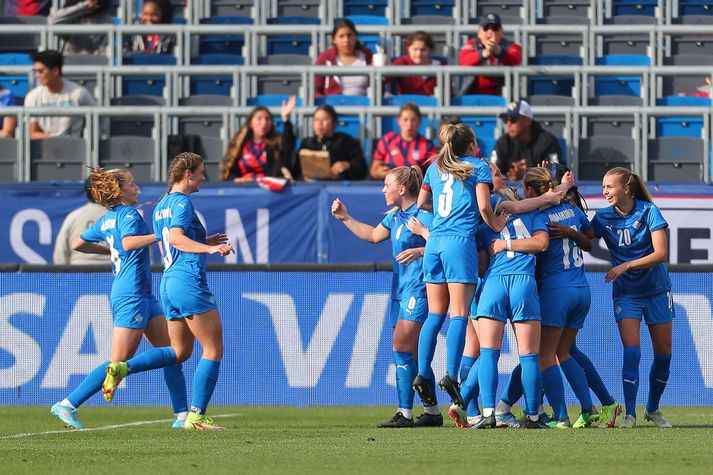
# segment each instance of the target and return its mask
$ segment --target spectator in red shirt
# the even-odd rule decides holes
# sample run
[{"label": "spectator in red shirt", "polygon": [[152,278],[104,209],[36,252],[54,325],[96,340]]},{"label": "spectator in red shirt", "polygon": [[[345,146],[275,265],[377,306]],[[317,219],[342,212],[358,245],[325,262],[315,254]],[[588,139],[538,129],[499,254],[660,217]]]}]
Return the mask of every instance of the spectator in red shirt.
[{"label": "spectator in red shirt", "polygon": [[[430,57],[435,47],[434,41],[428,33],[421,31],[417,31],[408,35],[406,39],[406,47],[407,53],[390,63],[395,66],[415,66],[442,65],[443,61]],[[434,89],[437,83],[435,76],[400,76],[396,77],[384,77],[384,83],[395,83],[397,89],[396,94],[434,95]]]},{"label": "spectator in red shirt", "polygon": [[[481,21],[477,37],[469,40],[460,51],[459,64],[465,66],[483,66],[492,65],[497,66],[501,65],[514,66],[520,64],[522,60],[522,53],[520,45],[504,39],[504,33],[500,17],[496,14],[491,13],[484,16]],[[475,76],[471,83],[466,84],[460,91],[464,94],[474,94],[501,95],[502,78],[494,76]]]},{"label": "spectator in red shirt", "polygon": [[282,135],[276,131],[272,114],[266,107],[257,107],[253,110],[244,124],[231,140],[229,147],[222,161],[220,168],[220,175],[222,180],[241,182],[249,181],[266,176],[292,178],[288,170],[295,145],[294,129],[289,119],[290,115],[296,104],[296,96],[291,96],[288,101],[282,103],[280,115],[285,127]]},{"label": "spectator in red shirt", "polygon": [[424,172],[430,163],[430,159],[437,154],[437,150],[431,141],[420,135],[418,131],[422,118],[420,110],[415,103],[406,103],[401,107],[398,117],[399,133],[389,131],[378,143],[374,153],[370,171],[371,178],[377,180],[383,179],[390,170],[396,167],[418,165]]},{"label": "spectator in red shirt", "polygon": [[[358,34],[354,23],[347,19],[339,19],[332,30],[332,47],[321,53],[315,62],[315,65],[342,66],[364,66],[372,64],[372,52],[357,40]],[[330,76],[316,75],[315,80],[315,97],[340,94],[349,95],[366,95],[369,84],[368,76],[340,76],[334,75]]]}]

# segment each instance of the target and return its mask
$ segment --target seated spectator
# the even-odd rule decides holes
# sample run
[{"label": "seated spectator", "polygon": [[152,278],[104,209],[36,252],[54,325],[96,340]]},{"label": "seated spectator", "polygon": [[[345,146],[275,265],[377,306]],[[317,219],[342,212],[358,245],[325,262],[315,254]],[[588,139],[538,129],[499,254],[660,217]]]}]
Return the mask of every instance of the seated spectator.
[{"label": "seated spectator", "polygon": [[396,167],[418,165],[424,172],[430,163],[430,159],[436,154],[437,150],[433,143],[418,133],[422,118],[420,110],[415,103],[406,103],[400,109],[397,120],[400,132],[388,132],[378,143],[374,153],[370,171],[371,179],[382,180],[390,170]]},{"label": "seated spectator", "polygon": [[[338,115],[332,106],[325,105],[317,108],[314,113],[312,123],[314,135],[302,141],[300,151],[327,151],[330,165],[329,176],[319,178],[328,179],[363,180],[366,175],[366,164],[361,146],[358,140],[347,134],[334,131],[338,121]],[[299,159],[294,166],[296,175],[301,176],[306,179],[314,178],[302,173]]]},{"label": "seated spectator", "polygon": [[4,0],[4,17],[27,16],[45,16],[49,14],[52,4],[52,0]]},{"label": "seated spectator", "polygon": [[559,163],[559,158],[561,154],[558,141],[554,135],[542,128],[540,124],[533,119],[533,115],[530,105],[524,100],[509,103],[507,112],[502,113],[499,117],[506,120],[506,133],[498,139],[490,158],[491,163],[497,165],[503,175],[512,181],[521,179],[526,169],[530,167],[535,167],[543,161],[548,161],[552,163]]},{"label": "seated spectator", "polygon": [[[87,89],[71,81],[62,78],[63,56],[59,51],[47,50],[34,54],[34,75],[40,85],[29,91],[24,102],[25,108],[40,107],[48,107],[67,108],[83,106],[93,106],[97,103]],[[44,117],[33,117],[31,121],[30,138],[35,139],[59,136],[82,136],[83,118],[78,116],[69,117],[55,116],[46,116]]]},{"label": "seated spectator", "polygon": [[[17,121],[15,116],[7,116],[3,117],[0,113],[0,138],[9,138],[14,137]],[[6,89],[0,84],[0,107],[9,107],[17,105],[16,99],[13,93],[8,89]]]},{"label": "seated spectator", "polygon": [[[463,66],[483,66],[492,65],[497,66],[501,65],[514,66],[520,64],[522,60],[521,46],[504,38],[504,33],[500,17],[496,14],[483,15],[476,38],[468,40],[460,52],[459,64]],[[461,94],[474,94],[501,95],[502,77],[492,76],[476,76],[461,87]]]},{"label": "seated spectator", "polygon": [[[393,61],[390,65],[397,66],[418,66],[443,65],[443,61],[430,57],[435,47],[432,37],[428,33],[421,31],[417,31],[408,35],[406,42],[406,47],[407,53]],[[384,83],[396,83],[396,94],[434,95],[434,90],[437,84],[436,76],[393,76],[384,78]]]},{"label": "seated spectator", "polygon": [[[48,17],[48,24],[79,24],[84,25],[113,24],[113,18],[108,12],[112,4],[112,0],[66,0],[63,7]],[[108,39],[106,34],[92,34],[90,35],[74,35],[61,38],[61,44],[60,51],[64,54],[88,54],[97,55],[106,54]]]},{"label": "seated spectator", "polygon": [[221,179],[237,182],[250,181],[263,176],[292,178],[288,170],[295,146],[295,136],[293,126],[289,119],[296,102],[296,97],[292,96],[281,105],[280,115],[284,125],[283,134],[277,133],[271,112],[266,107],[256,107],[251,113],[245,123],[232,138],[228,149],[222,161],[220,169]]},{"label": "seated spectator", "polygon": [[[332,30],[332,47],[321,53],[317,59],[314,65],[343,66],[364,66],[372,64],[372,52],[357,40],[357,31],[354,23],[347,19],[339,19]],[[366,95],[369,84],[368,76],[328,76],[316,75],[315,80],[315,97],[340,94],[347,95]]]},{"label": "seated spectator", "polygon": [[53,264],[67,265],[110,264],[110,255],[98,254],[87,254],[72,250],[72,242],[106,213],[106,209],[102,206],[96,203],[91,193],[91,179],[87,178],[84,183],[84,189],[88,202],[84,205],[74,210],[68,214],[62,224],[59,232],[56,238],[53,254]]},{"label": "seated spectator", "polygon": [[[148,34],[146,35],[136,34],[124,39],[124,56],[129,56],[133,54],[173,54],[173,50],[176,42],[175,36],[171,35]],[[172,24],[173,20],[172,7],[170,0],[145,0],[140,15],[139,23],[144,25],[167,24]]]}]

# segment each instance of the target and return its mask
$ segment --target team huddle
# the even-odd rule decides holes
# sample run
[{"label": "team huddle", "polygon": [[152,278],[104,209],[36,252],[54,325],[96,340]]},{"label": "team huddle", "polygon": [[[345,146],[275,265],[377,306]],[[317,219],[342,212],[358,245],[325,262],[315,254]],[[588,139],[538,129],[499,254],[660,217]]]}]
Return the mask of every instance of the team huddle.
[{"label": "team huddle", "polygon": [[[583,326],[591,304],[591,292],[584,272],[582,251],[591,251],[591,239],[601,238],[611,253],[612,265],[604,280],[613,284],[613,309],[624,350],[622,373],[625,413],[619,428],[636,428],[636,401],[639,377],[641,319],[647,324],[655,352],[644,419],[662,428],[672,427],[658,407],[669,376],[672,340],[673,301],[667,267],[667,225],[640,177],[624,168],[613,168],[603,177],[603,192],[609,207],[598,210],[590,222],[570,172],[558,164],[526,169],[522,182],[524,200],[507,186],[498,168],[474,157],[478,146],[472,130],[463,123],[444,127],[440,137],[443,147],[422,177],[418,167],[396,167],[386,174],[382,191],[391,210],[375,228],[352,218],[339,198],[332,204],[332,214],[359,238],[374,243],[391,239],[394,261],[391,312],[398,409],[394,417],[378,426],[385,428],[443,426],[435,390],[436,379],[431,366],[440,329],[448,315],[450,320],[446,336],[446,373],[438,384],[452,399],[448,414],[460,428],[522,427],[535,429],[558,428],[615,427],[622,408],[609,392],[590,359],[576,347],[576,335]],[[512,322],[520,360],[498,400],[498,364],[506,321]],[[580,403],[582,410],[573,424],[568,417],[562,373]],[[415,393],[420,397],[425,411],[414,419],[413,408]],[[512,408],[522,398],[523,418],[514,417]],[[545,413],[543,402],[545,395],[553,413]],[[601,406],[595,409],[590,390],[597,396]]]}]

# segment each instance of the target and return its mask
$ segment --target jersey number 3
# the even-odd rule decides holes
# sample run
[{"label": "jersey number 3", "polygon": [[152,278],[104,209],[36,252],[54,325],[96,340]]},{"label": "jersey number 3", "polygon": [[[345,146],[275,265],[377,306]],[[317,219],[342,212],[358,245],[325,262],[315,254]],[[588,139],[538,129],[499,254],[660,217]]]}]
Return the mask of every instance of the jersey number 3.
[{"label": "jersey number 3", "polygon": [[447,217],[450,213],[452,209],[453,199],[453,185],[455,180],[453,175],[449,173],[445,173],[441,175],[441,180],[446,182],[442,191],[438,197],[438,214],[442,217]]}]

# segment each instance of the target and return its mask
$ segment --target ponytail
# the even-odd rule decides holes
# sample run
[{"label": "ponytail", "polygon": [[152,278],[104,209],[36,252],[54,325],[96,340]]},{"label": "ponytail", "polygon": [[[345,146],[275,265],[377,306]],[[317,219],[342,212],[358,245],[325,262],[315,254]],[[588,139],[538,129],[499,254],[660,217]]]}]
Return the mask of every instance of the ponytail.
[{"label": "ponytail", "polygon": [[462,182],[466,180],[472,173],[472,168],[471,164],[460,161],[459,157],[464,155],[468,152],[468,148],[472,143],[477,147],[475,135],[470,127],[463,123],[445,125],[441,130],[440,135],[440,139],[443,145],[435,159],[439,172],[444,172],[449,173]]},{"label": "ponytail", "polygon": [[128,171],[124,169],[106,169],[99,167],[91,167],[91,181],[90,192],[95,202],[100,205],[108,209],[117,205],[121,197],[121,186],[127,178]]},{"label": "ponytail", "polygon": [[621,182],[625,187],[629,187],[630,195],[634,199],[653,203],[653,200],[649,191],[644,181],[638,174],[634,173],[627,169],[622,167],[616,167],[609,170],[604,176],[613,175],[619,175],[621,178]]},{"label": "ponytail", "polygon": [[[408,167],[404,166],[396,167],[387,172],[387,176],[390,175],[394,177],[394,182],[396,185],[405,187],[409,196],[413,198],[417,198],[420,190],[423,177],[422,171],[419,166],[414,165]],[[392,212],[398,210],[398,207],[395,207],[388,212]]]}]

